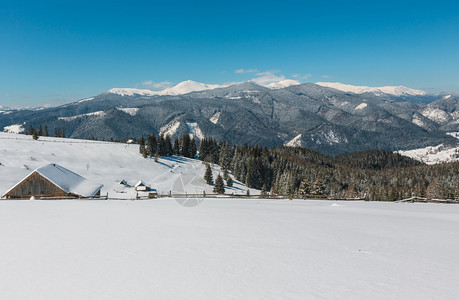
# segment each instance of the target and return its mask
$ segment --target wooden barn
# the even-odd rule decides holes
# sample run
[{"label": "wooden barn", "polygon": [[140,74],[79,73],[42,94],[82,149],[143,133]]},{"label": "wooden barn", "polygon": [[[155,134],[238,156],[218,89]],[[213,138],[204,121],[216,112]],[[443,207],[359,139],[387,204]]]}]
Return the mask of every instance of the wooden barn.
[{"label": "wooden barn", "polygon": [[100,191],[103,185],[98,184],[91,182],[85,178],[63,167],[56,164],[49,164],[35,170],[5,193],[1,198],[14,199],[27,199],[31,197],[40,198],[93,198],[100,197]]}]

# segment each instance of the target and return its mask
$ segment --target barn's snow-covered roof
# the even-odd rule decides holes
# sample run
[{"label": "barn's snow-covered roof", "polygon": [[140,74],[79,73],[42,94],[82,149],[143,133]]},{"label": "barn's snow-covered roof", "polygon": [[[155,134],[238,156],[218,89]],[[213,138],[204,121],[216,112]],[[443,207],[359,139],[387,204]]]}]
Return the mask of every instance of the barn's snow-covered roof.
[{"label": "barn's snow-covered roof", "polygon": [[[97,192],[104,186],[100,184],[94,183],[79,175],[59,165],[55,164],[48,164],[35,170],[25,178],[36,172],[66,192],[78,195],[85,197],[91,197],[97,194]],[[23,180],[17,184],[4,194],[6,194],[13,189],[23,181]]]}]

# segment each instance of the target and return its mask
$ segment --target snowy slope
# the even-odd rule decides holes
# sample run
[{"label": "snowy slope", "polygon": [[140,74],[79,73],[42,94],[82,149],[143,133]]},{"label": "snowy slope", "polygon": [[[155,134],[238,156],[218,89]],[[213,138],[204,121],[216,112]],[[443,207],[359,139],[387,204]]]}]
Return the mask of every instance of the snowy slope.
[{"label": "snowy slope", "polygon": [[[109,197],[120,198],[131,198],[135,196],[135,192],[131,189],[127,189],[118,183],[123,179],[132,185],[141,180],[150,185],[161,193],[168,193],[172,191],[182,193],[212,193],[213,187],[206,184],[203,178],[206,166],[200,161],[179,157],[168,157],[160,158],[159,163],[155,163],[153,159],[145,159],[138,153],[138,145],[102,142],[83,140],[43,137],[36,141],[30,136],[16,134],[0,133],[0,196],[19,181],[26,177],[32,170],[50,163],[56,163],[94,182],[103,184],[102,195],[108,193]],[[226,187],[226,193],[246,193],[247,188],[236,180],[233,188]],[[214,178],[221,172],[218,166],[213,166]],[[174,185],[178,182],[183,183],[182,190],[177,190]],[[251,189],[251,194],[258,194],[256,190]]]},{"label": "snowy slope", "polygon": [[211,84],[207,84],[196,82],[191,80],[187,80],[180,83],[173,87],[169,88],[167,88],[162,91],[157,92],[158,95],[178,95],[190,93],[190,92],[206,90],[224,87],[229,86],[227,85]]},{"label": "snowy slope", "polygon": [[453,147],[455,146],[448,146],[441,144],[440,145],[410,150],[396,151],[402,155],[407,156],[425,163],[428,164],[433,164],[445,162],[451,162],[459,160],[459,146]]},{"label": "snowy slope", "polygon": [[285,146],[292,147],[301,147],[302,145],[301,140],[302,134],[300,134],[298,135],[289,141],[284,144]]},{"label": "snowy slope", "polygon": [[324,299],[457,299],[459,288],[457,282],[459,266],[459,240],[456,235],[459,224],[459,206],[455,205],[284,200],[221,200],[204,200],[201,205],[191,208],[182,207],[172,200],[134,201],[0,201],[0,256],[3,257],[0,275],[0,299],[31,299],[38,300],[61,299],[115,300],[124,299]]},{"label": "snowy slope", "polygon": [[206,84],[197,82],[191,80],[187,80],[180,83],[172,87],[159,91],[153,91],[146,89],[124,88],[115,88],[111,89],[106,92],[123,96],[131,96],[138,95],[143,96],[166,95],[180,95],[190,93],[190,92],[206,90],[225,87],[229,85],[210,84]]},{"label": "snowy slope", "polygon": [[402,86],[389,86],[379,87],[357,86],[349,85],[337,82],[317,82],[316,84],[321,86],[328,87],[347,92],[352,92],[357,94],[368,93],[372,93],[376,95],[387,94],[398,96],[423,96],[427,94],[427,93],[421,90],[417,90],[409,88]]},{"label": "snowy slope", "polygon": [[286,79],[278,82],[275,82],[265,85],[264,86],[271,89],[279,89],[295,85],[298,85],[302,83],[296,80]]}]

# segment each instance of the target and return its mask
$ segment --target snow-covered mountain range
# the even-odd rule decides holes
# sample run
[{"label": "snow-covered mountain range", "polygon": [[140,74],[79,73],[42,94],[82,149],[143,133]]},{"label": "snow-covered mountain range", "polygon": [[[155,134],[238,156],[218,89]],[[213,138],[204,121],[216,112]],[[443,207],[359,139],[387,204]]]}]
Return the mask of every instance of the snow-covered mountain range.
[{"label": "snow-covered mountain range", "polygon": [[365,92],[359,93],[347,92],[317,84],[300,84],[296,81],[286,79],[261,85],[254,82],[244,82],[220,86],[187,81],[162,91],[131,89],[113,89],[105,93],[62,106],[34,111],[25,110],[0,112],[0,130],[18,133],[28,129],[31,125],[37,128],[41,124],[51,132],[56,128],[64,128],[67,136],[75,138],[86,138],[95,137],[99,139],[135,137],[151,134],[169,134],[173,138],[187,133],[199,140],[207,136],[237,144],[247,143],[270,147],[280,145],[301,146],[330,155],[373,149],[406,150],[458,143],[456,139],[447,133],[459,132],[459,99],[453,95],[426,96],[424,92],[405,88],[379,88],[377,93]]},{"label": "snow-covered mountain range", "polygon": [[413,89],[403,86],[388,86],[378,87],[358,86],[350,85],[337,82],[318,82],[315,84],[335,89],[346,92],[350,92],[358,94],[371,93],[377,95],[381,95],[386,94],[396,96],[424,96],[428,94],[425,91]]},{"label": "snow-covered mountain range", "polygon": [[[199,91],[210,90],[218,88],[224,88],[229,86],[233,84],[207,84],[194,81],[190,80],[181,82],[173,87],[166,88],[162,90],[158,91],[154,91],[147,89],[125,88],[113,88],[105,92],[124,96],[132,96],[136,95],[145,96],[153,96],[176,95],[181,95]],[[270,89],[277,89],[284,88],[289,86],[302,84],[298,81],[289,79],[273,82],[263,85]]]}]

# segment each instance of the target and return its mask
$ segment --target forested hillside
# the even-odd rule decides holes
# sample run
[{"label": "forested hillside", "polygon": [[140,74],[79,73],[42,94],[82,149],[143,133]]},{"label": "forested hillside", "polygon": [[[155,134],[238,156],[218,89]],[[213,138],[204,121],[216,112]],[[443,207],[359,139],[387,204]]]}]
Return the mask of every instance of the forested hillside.
[{"label": "forested hillside", "polygon": [[212,163],[217,163],[224,169],[229,169],[238,180],[245,182],[247,186],[259,189],[272,194],[289,195],[298,195],[306,197],[363,198],[374,201],[393,201],[408,198],[412,195],[430,198],[459,198],[459,162],[433,165],[425,165],[413,159],[388,151],[369,151],[339,156],[331,158],[314,151],[302,148],[276,147],[271,149],[254,146],[232,146],[224,142],[219,143],[211,139],[206,139],[201,142],[200,153],[200,159]]}]

